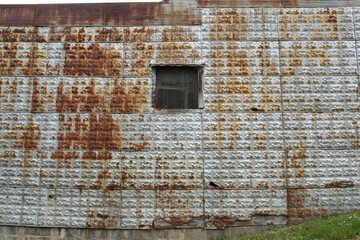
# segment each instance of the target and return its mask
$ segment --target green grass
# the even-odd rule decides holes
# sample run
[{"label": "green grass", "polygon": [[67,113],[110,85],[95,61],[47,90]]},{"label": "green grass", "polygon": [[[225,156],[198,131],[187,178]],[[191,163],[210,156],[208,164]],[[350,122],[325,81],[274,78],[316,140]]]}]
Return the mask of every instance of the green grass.
[{"label": "green grass", "polygon": [[340,215],[333,217],[324,218],[319,220],[307,221],[300,225],[294,226],[284,229],[279,229],[275,231],[266,232],[254,234],[232,238],[228,237],[223,238],[223,240],[284,240],[288,239],[305,240],[335,240],[350,239],[360,237],[360,211],[350,214]]}]

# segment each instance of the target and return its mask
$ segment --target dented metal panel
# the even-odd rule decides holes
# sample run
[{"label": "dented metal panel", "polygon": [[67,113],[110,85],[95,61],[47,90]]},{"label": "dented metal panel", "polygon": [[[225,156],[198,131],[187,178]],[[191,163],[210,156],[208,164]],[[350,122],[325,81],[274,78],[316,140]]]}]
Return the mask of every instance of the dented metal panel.
[{"label": "dented metal panel", "polygon": [[[0,30],[0,224],[29,226],[126,229],[202,228],[208,229],[279,224],[358,209],[360,205],[359,140],[359,83],[358,64],[359,9],[350,7],[320,8],[297,8],[296,2],[282,1],[292,8],[247,8],[224,1],[201,1],[187,0],[162,3],[106,5],[105,15],[92,5],[44,6],[38,14],[35,26],[13,26],[11,17]],[[153,67],[160,65],[183,66],[202,66],[204,109],[155,110],[156,77]],[[210,8],[224,3],[224,8]]]}]

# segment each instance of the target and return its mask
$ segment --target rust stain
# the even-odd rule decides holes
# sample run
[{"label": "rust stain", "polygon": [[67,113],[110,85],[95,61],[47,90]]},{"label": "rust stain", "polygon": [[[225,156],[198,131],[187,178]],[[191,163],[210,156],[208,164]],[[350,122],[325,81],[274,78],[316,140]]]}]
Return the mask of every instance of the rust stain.
[{"label": "rust stain", "polygon": [[17,54],[18,48],[18,44],[16,43],[8,43],[4,44],[4,51],[0,51],[0,75],[13,75],[17,69],[19,67],[23,65],[23,60],[17,58],[18,52]]},{"label": "rust stain", "polygon": [[218,229],[224,229],[228,227],[233,224],[236,220],[235,218],[231,218],[227,216],[223,216],[225,217],[219,217],[211,219],[212,224]]},{"label": "rust stain", "polygon": [[95,91],[95,82],[92,78],[88,86],[81,87],[77,86],[70,86],[66,89],[61,81],[59,85],[58,85],[56,101],[56,109],[58,113],[67,112],[92,112],[95,110],[101,110],[101,106],[105,104],[105,100],[104,96],[97,95]]},{"label": "rust stain", "polygon": [[147,96],[149,90],[147,81],[143,81],[137,80],[134,84],[127,86],[125,80],[115,79],[111,79],[111,89],[109,80],[105,85],[96,85],[94,79],[90,79],[90,84],[87,86],[66,85],[62,82],[58,85],[56,101],[56,106],[57,112],[98,112],[121,113],[129,113],[138,112],[146,108]]},{"label": "rust stain", "polygon": [[34,124],[31,120],[27,125],[23,127],[23,130],[26,130],[21,134],[20,139],[20,140],[15,141],[14,146],[16,148],[33,149],[37,148],[39,143],[41,134],[40,127],[38,124]]},{"label": "rust stain", "polygon": [[25,64],[24,68],[21,70],[23,74],[29,76],[33,75],[40,76],[45,75],[45,70],[40,67],[41,61],[39,58],[45,59],[47,58],[47,54],[42,51],[39,51],[38,46],[35,42],[31,46],[30,52],[29,52],[27,58],[28,56],[29,61]]},{"label": "rust stain", "polygon": [[269,189],[269,182],[264,180],[265,181],[261,181],[257,184],[256,188],[263,189]]},{"label": "rust stain", "polygon": [[40,83],[38,78],[33,78],[29,79],[29,85],[32,89],[31,105],[30,112],[43,112],[50,108],[48,103],[52,102],[55,98],[52,94],[48,92],[48,86],[45,84],[40,84]]},{"label": "rust stain", "polygon": [[34,162],[34,158],[38,156],[34,156],[35,151],[34,150],[38,148],[41,136],[40,124],[34,124],[32,116],[31,116],[28,123],[20,125],[12,129],[16,131],[23,130],[22,134],[18,137],[17,133],[12,135],[11,138],[15,139],[13,148],[18,148],[22,149],[22,153],[23,157],[20,162],[21,172],[21,185],[24,186],[29,184],[29,178],[32,173],[31,169]]},{"label": "rust stain", "polygon": [[[279,18],[280,22],[280,39],[285,40],[300,40],[299,37],[303,34],[308,35],[308,39],[319,41],[330,40],[342,40],[339,38],[338,25],[338,16],[337,18],[338,10],[331,10],[327,8],[324,10],[320,10],[310,15],[303,14],[303,12],[299,9],[281,9]],[[310,24],[314,24],[314,26],[310,32],[303,32],[299,30],[303,27],[299,27],[305,23],[307,28]],[[330,3],[328,5],[323,7],[329,7]],[[320,6],[316,6],[320,8]]]},{"label": "rust stain", "polygon": [[307,195],[307,191],[306,189],[296,188],[288,188],[287,191],[288,214],[290,222],[299,222],[303,221],[307,219],[311,219],[320,217],[325,216],[328,214],[327,209],[320,207],[310,208],[306,206],[305,199]]},{"label": "rust stain", "polygon": [[[103,162],[103,169],[98,172],[97,180],[89,186],[92,189],[103,189],[109,191],[124,187],[116,183],[108,183],[107,180],[111,175],[107,166],[109,161],[113,159],[112,151],[141,151],[148,148],[150,144],[146,140],[148,139],[144,136],[138,141],[132,141],[124,131],[120,131],[120,125],[116,123],[111,115],[107,114],[97,114],[91,113],[88,118],[82,118],[79,114],[74,117],[67,117],[63,114],[59,114],[58,150],[52,153],[51,158],[64,162],[66,167],[70,167],[72,161],[82,161],[83,165],[90,161],[99,160]],[[78,185],[78,188],[82,188],[87,187]]]},{"label": "rust stain", "polygon": [[111,174],[108,168],[107,167],[104,169],[99,171],[97,176],[97,180],[90,186],[90,189],[102,189],[106,188],[107,190],[110,189],[107,185],[107,180],[110,176],[111,178]]},{"label": "rust stain", "polygon": [[[52,154],[52,158],[59,158],[61,155],[65,160],[68,155],[62,152],[62,150],[72,150],[81,149],[86,150],[79,156],[83,159],[102,160],[107,160],[112,159],[112,155],[111,150],[120,150],[120,143],[117,132],[119,131],[120,127],[119,125],[114,123],[111,115],[107,114],[103,114],[99,115],[91,113],[89,119],[84,119],[82,120],[79,114],[74,118],[68,117],[67,122],[64,114],[60,114],[60,121],[58,137],[58,151]],[[73,153],[69,157],[77,159],[80,153]],[[74,122],[75,126],[71,123]]]},{"label": "rust stain", "polygon": [[76,44],[72,46],[68,43],[65,43],[64,46],[65,53],[64,70],[64,75],[69,76],[117,76],[122,75],[123,68],[122,64],[117,60],[121,57],[121,53],[117,51],[104,49],[98,43],[92,44],[86,47],[84,44]]},{"label": "rust stain", "polygon": [[46,42],[46,39],[44,35],[42,35],[38,32],[38,28],[34,27],[36,28],[31,29],[19,28],[14,28],[0,29],[0,39],[2,39],[2,42]]},{"label": "rust stain", "polygon": [[325,184],[325,188],[350,188],[354,187],[354,183],[351,181],[333,181],[333,182]]},{"label": "rust stain", "polygon": [[60,30],[53,27],[50,28],[49,37],[49,42],[69,42],[82,43],[87,41],[91,41],[93,40],[93,36],[85,32],[85,28],[81,28],[79,29],[70,27],[60,28]]},{"label": "rust stain", "polygon": [[86,228],[94,228],[98,229],[107,228],[112,228],[116,226],[118,222],[118,220],[115,216],[111,216],[111,215],[110,211],[106,210],[104,213],[98,212],[97,213],[93,210],[87,215]]},{"label": "rust stain", "polygon": [[31,103],[31,112],[35,112],[39,110],[42,106],[43,103],[41,97],[39,95],[40,92],[39,87],[39,82],[38,78],[34,78],[32,82],[33,82],[33,93]]},{"label": "rust stain", "polygon": [[57,195],[51,194],[48,195],[48,200],[53,201],[55,201],[57,199],[56,196]]},{"label": "rust stain", "polygon": [[260,60],[259,67],[260,65],[260,71],[262,75],[276,75],[277,71],[276,64],[275,66],[275,61],[271,58],[270,57],[269,51],[270,49],[270,44],[269,42],[265,42],[261,44],[258,47],[257,53]]},{"label": "rust stain", "polygon": [[170,217],[169,219],[165,219],[163,220],[169,223],[173,226],[180,226],[185,224],[191,221],[191,218],[186,218],[186,219],[178,217]]},{"label": "rust stain", "polygon": [[115,112],[126,113],[136,112],[140,110],[142,105],[147,103],[147,98],[146,96],[149,90],[147,86],[142,85],[142,83],[138,79],[136,85],[128,87],[126,90],[125,83],[120,81],[119,79],[115,79],[112,84],[111,101],[110,106],[111,112]]},{"label": "rust stain", "polygon": [[112,27],[114,28],[108,29],[110,28],[100,28],[96,30],[96,34],[97,33],[94,38],[96,40],[94,41],[103,42],[123,42],[124,40],[124,35],[122,31],[118,28]]}]

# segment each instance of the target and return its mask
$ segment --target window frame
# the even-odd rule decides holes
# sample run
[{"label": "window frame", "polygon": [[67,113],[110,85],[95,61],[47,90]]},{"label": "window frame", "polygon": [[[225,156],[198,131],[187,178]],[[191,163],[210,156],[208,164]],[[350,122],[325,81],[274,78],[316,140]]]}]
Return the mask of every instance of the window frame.
[{"label": "window frame", "polygon": [[[193,110],[202,109],[204,108],[203,89],[204,89],[203,82],[203,77],[204,65],[178,65],[158,64],[153,64],[149,66],[152,67],[153,75],[154,75],[153,88],[152,106],[157,110],[163,110],[167,111],[172,110]],[[158,87],[157,84],[158,79],[157,76],[157,69],[162,67],[165,68],[177,67],[179,68],[183,67],[184,68],[192,68],[196,69],[197,73],[197,99],[198,107],[196,108],[188,108],[188,106],[187,106],[183,108],[158,108],[157,106],[158,92],[160,89],[173,90],[183,90],[186,92],[185,95],[186,99],[188,97],[188,88],[184,87],[172,87],[166,86]],[[186,100],[186,105],[188,105],[188,101]]]}]

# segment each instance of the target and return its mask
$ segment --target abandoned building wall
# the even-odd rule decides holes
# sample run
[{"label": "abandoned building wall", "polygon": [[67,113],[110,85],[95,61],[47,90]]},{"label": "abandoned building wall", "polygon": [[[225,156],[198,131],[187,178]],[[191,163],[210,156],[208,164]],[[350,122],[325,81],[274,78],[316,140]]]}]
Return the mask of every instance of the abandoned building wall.
[{"label": "abandoned building wall", "polygon": [[[0,224],[25,226],[130,229],[189,228],[221,229],[231,226],[266,224],[265,220],[257,221],[259,217],[281,224],[292,221],[360,209],[359,62],[358,54],[360,30],[360,7],[329,8],[321,7],[295,8],[289,0],[277,6],[260,8],[225,6],[228,1],[188,1],[142,5],[135,4],[129,14],[119,15],[118,11],[127,12],[125,5],[109,8],[104,16],[100,6],[83,10],[93,14],[91,21],[66,7],[12,9],[0,8],[0,12],[16,16],[22,11],[22,19],[0,16],[0,110]],[[203,65],[203,109],[184,110],[155,110],[154,105],[154,90],[156,79],[152,65]]]}]

